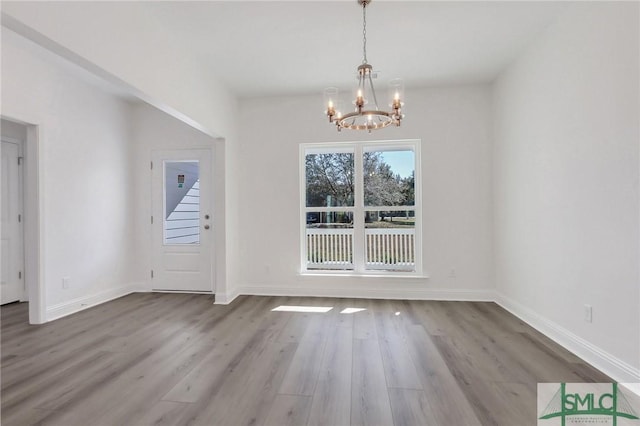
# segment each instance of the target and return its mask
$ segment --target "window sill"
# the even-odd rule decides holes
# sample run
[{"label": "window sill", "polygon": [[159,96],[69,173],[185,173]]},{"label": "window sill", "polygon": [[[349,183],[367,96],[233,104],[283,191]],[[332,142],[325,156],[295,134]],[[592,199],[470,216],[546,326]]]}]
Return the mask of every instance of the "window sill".
[{"label": "window sill", "polygon": [[303,271],[298,274],[304,277],[338,277],[361,278],[386,278],[419,279],[428,279],[429,275],[424,275],[413,273],[400,273],[396,272],[382,273],[356,273],[349,271]]}]

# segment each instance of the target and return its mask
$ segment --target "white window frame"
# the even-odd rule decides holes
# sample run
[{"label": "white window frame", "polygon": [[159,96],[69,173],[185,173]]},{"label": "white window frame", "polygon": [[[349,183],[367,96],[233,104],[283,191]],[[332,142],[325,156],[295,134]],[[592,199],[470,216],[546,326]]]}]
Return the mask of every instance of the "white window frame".
[{"label": "white window frame", "polygon": [[[307,275],[338,275],[412,277],[423,277],[422,234],[422,199],[421,156],[420,152],[421,140],[417,139],[408,140],[394,140],[316,143],[301,143],[299,152],[300,202],[300,273]],[[392,151],[412,150],[414,154],[414,196],[415,228],[414,245],[415,271],[393,271],[366,269],[365,252],[365,211],[373,209],[364,205],[363,170],[363,153],[367,151]],[[353,212],[354,222],[353,257],[354,269],[348,270],[315,269],[311,270],[307,269],[306,237],[307,213],[312,212],[331,212],[340,211]],[[306,207],[306,168],[305,164],[306,154],[310,151],[319,153],[354,152],[354,207]],[[384,206],[384,211],[407,211],[406,206]]]}]

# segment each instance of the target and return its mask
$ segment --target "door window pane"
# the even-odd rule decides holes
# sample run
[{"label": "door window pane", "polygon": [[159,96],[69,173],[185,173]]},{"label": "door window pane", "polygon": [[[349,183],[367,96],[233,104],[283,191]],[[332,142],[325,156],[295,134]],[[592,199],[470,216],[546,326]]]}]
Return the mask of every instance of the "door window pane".
[{"label": "door window pane", "polygon": [[165,245],[180,244],[198,244],[200,240],[200,224],[199,161],[164,161],[165,174],[164,189],[164,223],[163,228]]},{"label": "door window pane", "polygon": [[353,212],[306,212],[306,252],[307,270],[353,270]]},{"label": "door window pane", "polygon": [[363,153],[364,206],[411,206],[415,204],[414,197],[415,155],[412,150],[396,150],[392,151],[364,151]]},{"label": "door window pane", "polygon": [[306,153],[305,158],[306,186],[306,207],[341,207],[354,205],[354,156],[352,152],[332,152],[328,153]]}]

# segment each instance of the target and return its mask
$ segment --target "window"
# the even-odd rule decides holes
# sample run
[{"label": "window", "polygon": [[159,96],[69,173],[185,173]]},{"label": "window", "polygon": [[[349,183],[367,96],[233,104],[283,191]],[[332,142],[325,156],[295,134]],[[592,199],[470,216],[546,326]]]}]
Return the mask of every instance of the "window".
[{"label": "window", "polygon": [[302,232],[301,271],[347,271],[360,274],[381,273],[393,273],[414,274],[421,272],[420,251],[420,228],[419,177],[419,141],[373,142],[329,144],[301,144],[301,193],[302,203],[301,228]]},{"label": "window", "polygon": [[200,232],[199,217],[200,205],[199,182],[199,161],[164,161],[164,213],[163,228],[165,245],[198,244],[200,240]]}]

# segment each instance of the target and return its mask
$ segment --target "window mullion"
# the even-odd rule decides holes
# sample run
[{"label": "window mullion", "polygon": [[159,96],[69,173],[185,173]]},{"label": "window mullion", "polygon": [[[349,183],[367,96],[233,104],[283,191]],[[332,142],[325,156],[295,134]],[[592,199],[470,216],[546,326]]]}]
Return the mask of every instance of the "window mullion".
[{"label": "window mullion", "polygon": [[354,248],[353,252],[354,260],[354,268],[356,272],[363,273],[365,270],[365,257],[364,206],[364,190],[363,185],[364,181],[363,172],[363,149],[361,145],[355,146],[354,161],[354,194],[355,198],[354,227]]}]

